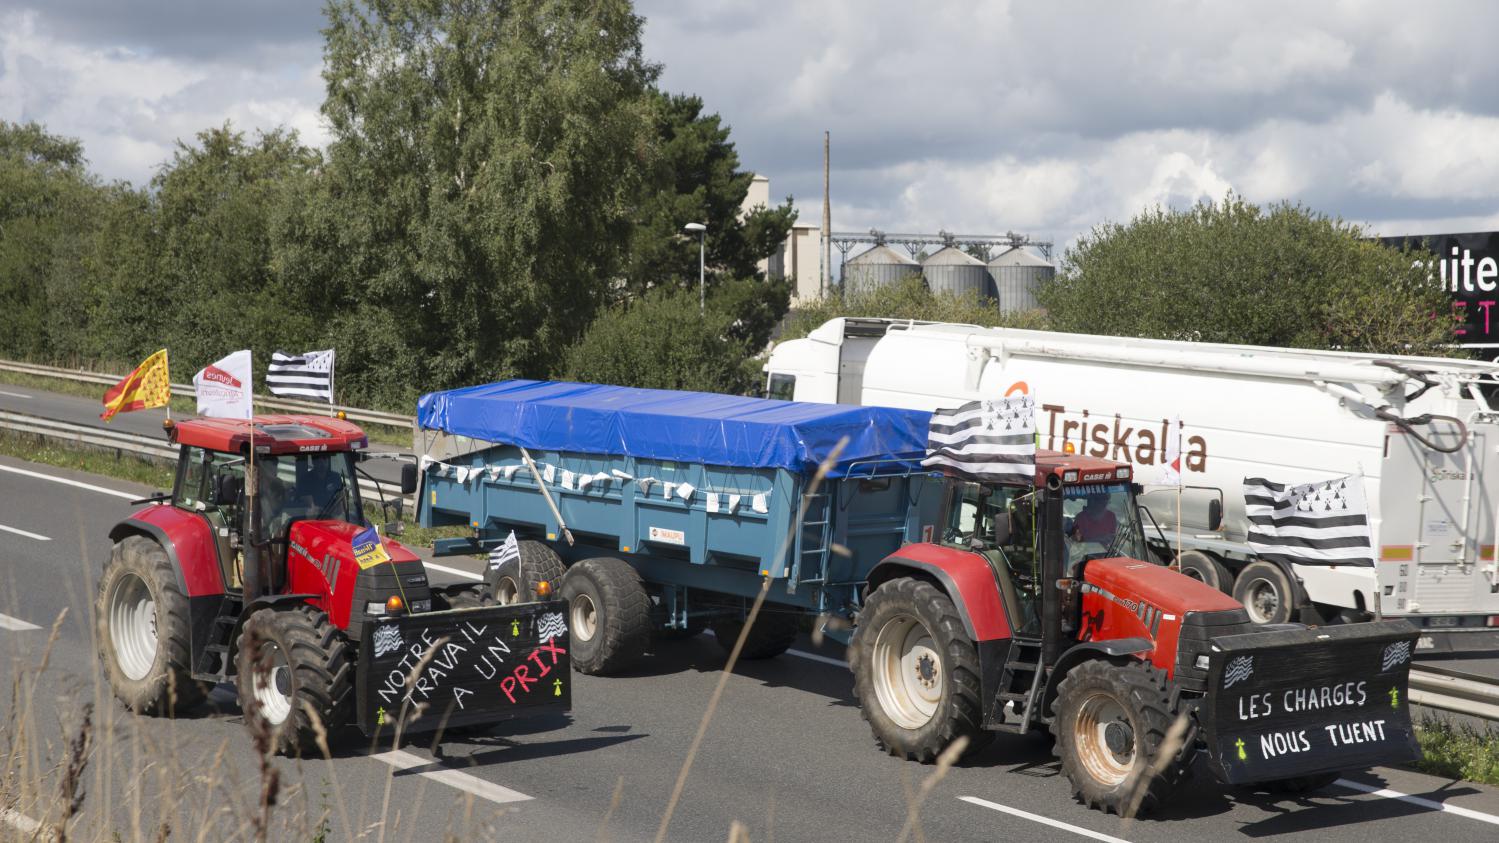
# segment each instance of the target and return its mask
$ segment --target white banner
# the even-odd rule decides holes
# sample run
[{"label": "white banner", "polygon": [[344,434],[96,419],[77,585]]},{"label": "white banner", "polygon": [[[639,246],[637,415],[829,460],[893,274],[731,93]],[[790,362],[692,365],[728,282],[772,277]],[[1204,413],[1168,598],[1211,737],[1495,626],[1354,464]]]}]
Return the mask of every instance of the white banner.
[{"label": "white banner", "polygon": [[197,401],[197,412],[202,416],[241,419],[249,419],[253,416],[251,352],[247,349],[233,353],[199,371],[193,378]]}]

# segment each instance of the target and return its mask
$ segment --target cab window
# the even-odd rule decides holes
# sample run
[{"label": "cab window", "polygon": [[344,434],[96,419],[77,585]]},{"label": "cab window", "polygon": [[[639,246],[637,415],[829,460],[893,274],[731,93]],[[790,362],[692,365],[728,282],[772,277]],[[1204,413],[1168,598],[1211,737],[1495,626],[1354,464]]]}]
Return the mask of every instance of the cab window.
[{"label": "cab window", "polygon": [[793,400],[796,378],[793,374],[772,373],[769,377],[766,394],[767,398],[779,400]]},{"label": "cab window", "polygon": [[1134,501],[1127,483],[1078,485],[1065,487],[1062,504],[1064,541],[1068,562],[1075,563],[1084,559],[1123,556],[1139,559],[1147,559]]},{"label": "cab window", "polygon": [[188,447],[186,458],[179,469],[177,488],[174,502],[179,506],[191,509],[201,508],[200,504],[206,507],[205,490],[206,462],[209,454],[203,449],[198,447]]},{"label": "cab window", "polygon": [[1026,627],[1033,618],[1037,587],[1040,580],[1040,549],[1037,541],[1035,499],[1034,490],[1028,487],[1002,486],[991,487],[976,483],[960,483],[953,489],[943,536],[944,543],[981,553],[1007,572],[1022,614],[1016,628]]}]

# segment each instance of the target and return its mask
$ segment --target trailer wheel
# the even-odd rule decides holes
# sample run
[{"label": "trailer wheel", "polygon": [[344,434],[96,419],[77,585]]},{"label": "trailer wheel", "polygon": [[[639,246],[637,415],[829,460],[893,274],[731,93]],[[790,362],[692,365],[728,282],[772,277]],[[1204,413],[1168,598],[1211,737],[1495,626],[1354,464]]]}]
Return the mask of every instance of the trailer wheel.
[{"label": "trailer wheel", "polygon": [[649,645],[652,632],[649,598],[636,571],[625,561],[610,557],[598,557],[581,561],[568,569],[562,580],[560,595],[568,604],[573,667],[585,674],[601,674],[618,672],[631,665],[643,655]]},{"label": "trailer wheel", "polygon": [[175,570],[164,548],[154,540],[134,534],[113,545],[111,557],[105,564],[95,611],[95,630],[99,656],[113,693],[131,710],[144,714],[171,714],[201,702],[211,685],[193,680],[191,673],[188,601],[177,586]]},{"label": "trailer wheel", "polygon": [[1201,551],[1187,550],[1180,555],[1178,562],[1179,570],[1185,575],[1198,580],[1226,594],[1232,591],[1234,578],[1225,566],[1212,556]]},{"label": "trailer wheel", "polygon": [[1157,772],[1150,770],[1176,717],[1171,709],[1169,684],[1163,672],[1144,662],[1121,665],[1097,659],[1083,662],[1069,671],[1059,686],[1052,729],[1061,766],[1077,796],[1086,806],[1123,815],[1138,797],[1138,814],[1149,813],[1186,778],[1191,746],[1170,748],[1174,757]]},{"label": "trailer wheel", "polygon": [[1284,623],[1290,621],[1294,608],[1294,592],[1291,581],[1284,569],[1273,563],[1262,560],[1257,560],[1248,564],[1240,571],[1234,584],[1232,596],[1244,606],[1252,622],[1261,624]]},{"label": "trailer wheel", "polygon": [[497,603],[505,605],[535,600],[537,584],[545,580],[555,588],[564,575],[566,569],[557,553],[544,543],[526,540],[518,542],[519,560],[505,563],[498,568],[486,571],[486,582]]},{"label": "trailer wheel", "polygon": [[[799,632],[798,616],[782,612],[767,612],[763,608],[747,637],[740,657],[744,659],[766,659],[778,656],[790,648]],[[726,654],[731,652],[744,627],[744,620],[737,618],[722,617],[714,620],[712,626],[715,638]]]},{"label": "trailer wheel", "polygon": [[246,724],[251,730],[268,729],[274,751],[287,754],[317,752],[317,731],[309,705],[330,740],[349,722],[353,701],[352,687],[353,665],[349,644],[341,632],[332,626],[323,612],[305,604],[289,609],[264,608],[253,613],[243,626],[238,642],[237,665],[237,686]]},{"label": "trailer wheel", "polygon": [[907,577],[885,582],[869,596],[860,615],[848,653],[863,717],[869,722],[878,745],[892,755],[929,764],[959,736],[969,739],[968,754],[990,743],[994,734],[983,730],[979,659],[975,644],[966,631],[951,599],[930,582]]}]

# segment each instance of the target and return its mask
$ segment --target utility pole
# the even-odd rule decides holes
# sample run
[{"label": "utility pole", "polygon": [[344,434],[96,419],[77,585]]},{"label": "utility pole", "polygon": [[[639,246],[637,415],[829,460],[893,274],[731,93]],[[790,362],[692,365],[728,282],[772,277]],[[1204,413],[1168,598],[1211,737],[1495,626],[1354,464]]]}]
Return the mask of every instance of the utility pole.
[{"label": "utility pole", "polygon": [[830,175],[830,132],[825,129],[824,140],[824,185],[821,234],[819,297],[826,295],[832,286],[831,251]]}]

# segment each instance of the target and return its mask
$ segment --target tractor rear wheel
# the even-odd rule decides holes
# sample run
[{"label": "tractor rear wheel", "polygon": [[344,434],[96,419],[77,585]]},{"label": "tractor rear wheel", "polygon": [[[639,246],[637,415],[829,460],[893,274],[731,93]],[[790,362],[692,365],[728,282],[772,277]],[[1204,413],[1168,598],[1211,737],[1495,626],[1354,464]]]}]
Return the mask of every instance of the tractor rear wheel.
[{"label": "tractor rear wheel", "polygon": [[243,626],[237,647],[238,691],[247,726],[254,732],[263,728],[269,732],[273,750],[287,755],[317,752],[318,725],[330,742],[349,721],[353,703],[353,661],[350,645],[342,633],[329,622],[325,613],[305,604],[290,609],[263,608],[253,613]]},{"label": "tractor rear wheel", "polygon": [[650,611],[651,603],[636,571],[625,561],[610,557],[598,557],[581,561],[569,568],[562,580],[559,596],[568,603],[572,663],[574,668],[585,674],[605,674],[618,672],[630,666],[644,654],[650,643],[652,632]]},{"label": "tractor rear wheel", "polygon": [[497,603],[505,605],[536,600],[537,585],[543,581],[549,582],[555,591],[566,570],[558,554],[544,543],[533,541],[518,541],[519,561],[508,562],[495,569],[486,572],[486,581]]},{"label": "tractor rear wheel", "polygon": [[144,714],[173,714],[201,702],[210,686],[191,679],[189,603],[177,585],[176,573],[164,548],[154,540],[134,534],[114,544],[110,558],[105,564],[95,611],[98,651],[112,691],[129,709]]},{"label": "tractor rear wheel", "polygon": [[[1138,815],[1150,812],[1175,789],[1186,776],[1190,746],[1162,746],[1176,718],[1171,709],[1170,692],[1165,673],[1144,662],[1124,665],[1093,659],[1071,669],[1059,685],[1051,726],[1062,768],[1079,799],[1089,807],[1124,815],[1132,810]],[[1162,751],[1172,755],[1163,765],[1156,763]]]},{"label": "tractor rear wheel", "polygon": [[1295,600],[1293,587],[1289,576],[1283,568],[1271,562],[1257,560],[1248,564],[1239,572],[1233,587],[1232,596],[1244,606],[1252,622],[1260,624],[1276,624],[1288,622],[1292,616]]},{"label": "tractor rear wheel", "polygon": [[[767,612],[763,608],[750,630],[741,653],[742,659],[763,659],[775,657],[789,649],[799,632],[798,616],[781,612]],[[744,627],[743,619],[723,617],[715,619],[711,625],[716,639],[726,654],[731,652]]]},{"label": "tractor rear wheel", "polygon": [[863,717],[869,722],[878,746],[895,756],[929,764],[958,737],[968,738],[968,754],[990,743],[994,733],[983,730],[979,658],[975,644],[967,632],[951,599],[930,582],[908,577],[885,582],[869,596],[858,619],[848,654]]}]

